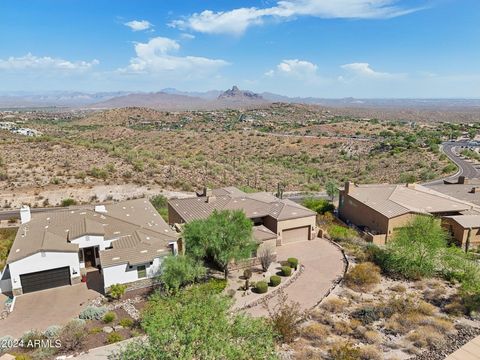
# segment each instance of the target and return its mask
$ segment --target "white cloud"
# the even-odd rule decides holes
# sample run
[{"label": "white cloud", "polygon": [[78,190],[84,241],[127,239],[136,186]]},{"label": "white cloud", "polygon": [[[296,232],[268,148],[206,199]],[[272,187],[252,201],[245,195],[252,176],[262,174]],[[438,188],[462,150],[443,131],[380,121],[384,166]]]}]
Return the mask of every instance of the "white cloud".
[{"label": "white cloud", "polygon": [[[397,77],[403,74],[395,74],[375,71],[370,65],[369,63],[352,63],[346,64],[341,66],[342,69],[347,70],[351,74],[356,76],[374,78],[380,78]],[[344,80],[344,77],[340,77],[341,80]]]},{"label": "white cloud", "polygon": [[134,31],[142,31],[147,30],[153,27],[153,24],[146,20],[134,20],[124,23],[124,25],[130,28]]},{"label": "white cloud", "polygon": [[296,59],[291,59],[285,60],[278,64],[275,70],[270,70],[264,74],[269,77],[277,75],[288,76],[302,79],[306,79],[311,80],[317,78],[317,72],[318,66],[315,64],[308,61]]},{"label": "white cloud", "polygon": [[180,36],[182,39],[191,40],[195,39],[195,35],[187,33],[182,33]]},{"label": "white cloud", "polygon": [[180,45],[177,41],[167,38],[161,37],[157,37],[150,40],[146,43],[136,43],[135,46],[136,57],[132,58],[128,67],[120,70],[122,72],[147,73],[179,72],[193,76],[208,73],[212,73],[229,63],[220,59],[212,59],[203,57],[191,56],[176,56],[171,54],[180,50]]},{"label": "white cloud", "polygon": [[69,72],[70,71],[83,71],[88,70],[94,66],[99,64],[99,60],[85,61],[70,61],[59,58],[45,57],[38,57],[28,53],[27,55],[19,57],[10,57],[6,59],[0,59],[0,70],[53,70]]},{"label": "white cloud", "polygon": [[223,34],[221,33],[239,35],[245,32],[249,26],[262,24],[265,20],[270,18],[284,20],[297,16],[308,16],[324,18],[367,19],[381,19],[397,17],[417,11],[424,8],[409,8],[398,5],[402,0],[283,0],[277,2],[275,6],[261,9],[256,7],[244,8],[239,8],[228,11],[215,12],[210,10],[192,14],[191,16],[171,22],[170,26],[182,29],[190,29],[201,33]]}]

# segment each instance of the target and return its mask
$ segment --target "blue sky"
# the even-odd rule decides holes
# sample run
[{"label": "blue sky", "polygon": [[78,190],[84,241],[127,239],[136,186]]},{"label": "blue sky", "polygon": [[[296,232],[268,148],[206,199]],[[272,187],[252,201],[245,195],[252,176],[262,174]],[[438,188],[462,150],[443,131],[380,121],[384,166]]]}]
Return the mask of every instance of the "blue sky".
[{"label": "blue sky", "polygon": [[338,97],[480,97],[480,0],[265,0],[261,1],[201,0],[0,0],[0,91],[36,91],[59,90],[100,91],[156,91],[168,87],[194,91],[229,88],[233,85],[260,92],[267,91],[293,96]]}]

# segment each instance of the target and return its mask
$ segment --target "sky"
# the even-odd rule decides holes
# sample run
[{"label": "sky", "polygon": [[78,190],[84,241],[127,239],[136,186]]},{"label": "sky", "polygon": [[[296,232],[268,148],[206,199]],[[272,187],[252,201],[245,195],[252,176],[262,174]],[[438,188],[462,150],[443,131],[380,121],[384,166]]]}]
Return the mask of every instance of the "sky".
[{"label": "sky", "polygon": [[89,92],[112,91],[159,91],[165,88],[174,88],[185,91],[203,91],[229,88],[234,85],[257,92],[270,92],[291,96],[333,98],[480,98],[480,0],[470,0],[195,0],[0,0],[0,91],[80,91]]}]

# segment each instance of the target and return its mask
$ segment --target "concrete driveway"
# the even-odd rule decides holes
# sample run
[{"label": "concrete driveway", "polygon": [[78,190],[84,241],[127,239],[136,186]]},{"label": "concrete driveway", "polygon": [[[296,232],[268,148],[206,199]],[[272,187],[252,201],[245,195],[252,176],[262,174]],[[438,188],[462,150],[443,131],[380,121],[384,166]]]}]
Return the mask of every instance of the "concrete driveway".
[{"label": "concrete driveway", "polygon": [[[326,294],[336,280],[343,275],[344,269],[343,255],[339,249],[327,240],[318,238],[314,240],[288,244],[277,248],[277,257],[279,261],[283,261],[290,257],[295,257],[299,259],[299,262],[305,266],[304,272],[291,284],[284,289],[284,293],[288,294],[288,301],[298,302],[303,310],[309,309],[316,305]],[[244,311],[254,316],[261,316],[268,314],[261,304]],[[278,297],[274,297],[268,302],[272,306],[278,301]]]},{"label": "concrete driveway", "polygon": [[87,288],[85,282],[71,286],[66,286],[25,294],[17,297],[14,310],[6,319],[0,321],[0,337],[7,335],[17,338],[21,336],[28,330],[35,329],[42,331],[52,325],[64,325],[70,320],[77,317],[87,301],[97,297],[101,294],[92,289]]}]

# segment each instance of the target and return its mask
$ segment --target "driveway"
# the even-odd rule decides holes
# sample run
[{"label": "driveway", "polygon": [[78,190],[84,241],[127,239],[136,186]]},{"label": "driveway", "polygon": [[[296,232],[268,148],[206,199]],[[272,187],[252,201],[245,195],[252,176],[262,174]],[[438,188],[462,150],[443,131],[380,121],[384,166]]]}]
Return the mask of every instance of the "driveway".
[{"label": "driveway", "polygon": [[88,289],[85,283],[81,283],[71,286],[65,286],[26,294],[16,297],[16,301],[14,311],[5,319],[0,321],[0,337],[7,335],[17,338],[21,336],[28,330],[35,329],[42,331],[52,325],[64,325],[70,320],[77,317],[87,301],[97,297],[101,294],[93,289]]},{"label": "driveway", "polygon": [[[299,259],[299,262],[305,266],[304,272],[291,284],[284,289],[284,293],[288,295],[288,301],[298,302],[303,310],[309,309],[316,305],[326,294],[337,278],[343,276],[344,268],[343,255],[338,248],[327,240],[318,238],[314,240],[284,245],[277,248],[277,257],[279,261],[283,261],[290,257],[295,257]],[[268,314],[261,304],[244,311],[254,316],[261,316]],[[278,295],[269,300],[269,303],[272,307],[278,300]]]}]

